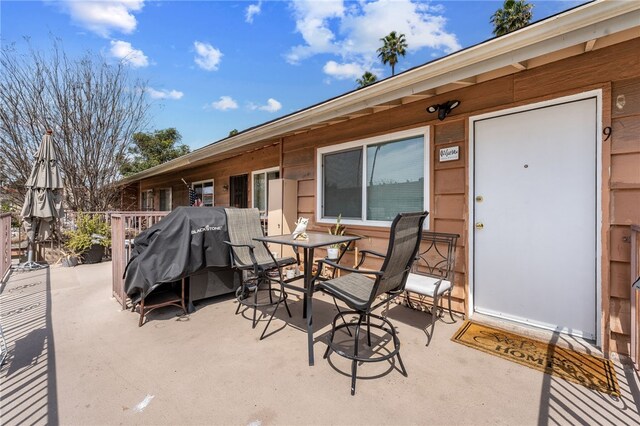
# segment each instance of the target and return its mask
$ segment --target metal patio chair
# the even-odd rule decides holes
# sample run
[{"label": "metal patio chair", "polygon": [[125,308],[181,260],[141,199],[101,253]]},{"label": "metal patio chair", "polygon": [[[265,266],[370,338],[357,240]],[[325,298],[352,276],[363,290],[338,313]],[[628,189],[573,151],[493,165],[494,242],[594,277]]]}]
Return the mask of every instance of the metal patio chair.
[{"label": "metal patio chair", "polygon": [[[260,340],[264,338],[267,329],[280,304],[283,302],[290,318],[291,313],[287,304],[287,294],[282,286],[283,278],[282,267],[298,263],[295,259],[291,257],[276,259],[263,243],[255,242],[252,238],[264,236],[264,232],[260,219],[260,214],[257,208],[246,209],[228,208],[225,211],[227,218],[229,241],[224,241],[230,248],[231,265],[242,274],[242,283],[236,292],[236,297],[238,302],[237,315],[240,311],[240,307],[245,306],[253,308],[252,328],[255,328],[257,323],[256,314],[258,308],[269,306],[275,307],[261,335]],[[268,296],[268,301],[260,301],[258,297],[260,292],[266,292]],[[279,288],[273,288],[271,283],[279,283]]]},{"label": "metal patio chair", "polygon": [[455,234],[424,231],[422,237],[422,243],[426,243],[426,247],[418,253],[405,287],[406,294],[405,298],[407,305],[411,308],[416,309],[415,305],[411,302],[410,293],[418,296],[421,303],[425,303],[425,298],[433,299],[431,311],[432,317],[430,331],[424,330],[427,335],[427,347],[432,338],[436,321],[444,316],[443,309],[440,305],[441,298],[446,295],[448,300],[448,312],[452,322],[456,322],[451,309],[451,295],[455,274],[455,254],[456,246],[459,235]]},{"label": "metal patio chair", "polygon": [[[339,355],[352,360],[351,395],[355,394],[357,367],[359,362],[375,362],[387,360],[397,356],[401,373],[408,376],[399,354],[400,344],[394,327],[388,319],[371,313],[376,309],[402,293],[411,267],[419,247],[423,224],[428,212],[400,213],[392,222],[388,248],[386,255],[367,250],[361,250],[362,257],[356,268],[349,268],[327,260],[321,260],[318,267],[319,272],[325,263],[337,270],[351,272],[336,278],[320,282],[320,273],[313,278],[312,286],[318,281],[316,288],[344,302],[352,310],[339,312],[333,319],[329,343],[324,355],[325,359],[332,350]],[[360,328],[366,324],[367,345],[371,348],[371,326],[391,335],[394,347],[385,355],[370,357],[359,356]],[[353,354],[337,348],[333,342],[336,330],[354,328],[354,339]],[[368,255],[376,256],[384,259],[382,267],[378,270],[366,270],[360,268]],[[346,322],[344,315],[357,315],[357,322]],[[371,317],[380,320],[381,324],[371,324]],[[338,317],[342,319],[343,323],[337,324]]]},{"label": "metal patio chair", "polygon": [[132,305],[132,312],[137,308],[139,309],[139,328],[145,323],[145,317],[148,318],[148,314],[154,310],[163,307],[170,306],[174,306],[182,309],[183,313],[182,315],[187,315],[188,313],[185,303],[185,280],[184,277],[181,281],[179,292],[171,283],[165,283],[160,285],[144,297],[141,297],[140,300]]}]

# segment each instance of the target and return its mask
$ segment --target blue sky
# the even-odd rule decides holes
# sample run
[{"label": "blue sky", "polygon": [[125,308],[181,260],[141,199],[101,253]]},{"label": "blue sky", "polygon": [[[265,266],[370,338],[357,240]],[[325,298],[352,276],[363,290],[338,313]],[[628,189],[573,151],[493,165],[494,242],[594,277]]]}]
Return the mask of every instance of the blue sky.
[{"label": "blue sky", "polygon": [[[51,45],[51,36],[61,39],[65,49],[72,56],[90,50],[100,53],[109,61],[127,61],[133,75],[148,81],[148,94],[151,104],[149,130],[176,127],[183,137],[183,142],[195,149],[225,137],[233,129],[242,130],[290,113],[354,89],[355,79],[369,69],[381,79],[390,76],[390,68],[381,64],[375,55],[382,37],[394,30],[406,34],[409,50],[396,67],[397,73],[492,37],[489,18],[501,5],[502,1],[422,1],[400,0],[350,1],[315,0],[305,1],[176,1],[113,0],[93,1],[4,1],[0,3],[0,31],[2,44],[15,43],[20,50],[26,48],[23,36],[29,37],[34,47],[45,50]],[[532,1],[535,21],[575,6],[584,1]]]}]

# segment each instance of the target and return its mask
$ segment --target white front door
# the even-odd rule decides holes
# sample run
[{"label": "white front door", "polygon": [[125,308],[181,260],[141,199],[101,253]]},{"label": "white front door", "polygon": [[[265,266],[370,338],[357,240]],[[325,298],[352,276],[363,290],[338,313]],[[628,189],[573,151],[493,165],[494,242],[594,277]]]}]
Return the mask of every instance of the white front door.
[{"label": "white front door", "polygon": [[472,121],[473,141],[473,186],[471,199],[473,216],[473,298],[475,311],[592,339],[596,338],[597,228],[597,97],[555,104],[545,104],[536,108],[501,113]]}]

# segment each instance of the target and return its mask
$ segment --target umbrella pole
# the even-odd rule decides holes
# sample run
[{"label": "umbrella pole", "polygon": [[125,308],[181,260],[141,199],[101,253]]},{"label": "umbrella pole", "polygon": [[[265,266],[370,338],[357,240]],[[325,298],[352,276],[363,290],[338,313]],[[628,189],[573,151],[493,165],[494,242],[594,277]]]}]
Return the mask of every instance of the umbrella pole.
[{"label": "umbrella pole", "polygon": [[[38,263],[33,260],[34,256],[34,249],[35,241],[29,239],[27,261],[24,263],[17,266],[16,269],[19,271],[31,271],[46,268],[50,266],[47,264],[42,264]],[[37,229],[34,229],[34,239],[37,234]]]},{"label": "umbrella pole", "polygon": [[22,271],[29,271],[41,269],[50,267],[48,264],[42,264],[38,263],[33,260],[34,250],[32,244],[33,243],[29,243],[28,257],[26,262],[17,266],[17,270]]},{"label": "umbrella pole", "polygon": [[63,189],[62,179],[59,173],[57,157],[52,139],[52,130],[47,129],[36,155],[36,158],[29,177],[25,183],[27,190],[21,215],[26,225],[29,243],[28,260],[24,264],[18,265],[17,270],[34,270],[48,267],[48,264],[39,264],[34,261],[34,248],[37,240],[42,230],[43,221],[47,221],[47,228],[44,229],[43,236],[48,235],[48,222],[54,221],[61,216],[61,195],[56,192]]}]

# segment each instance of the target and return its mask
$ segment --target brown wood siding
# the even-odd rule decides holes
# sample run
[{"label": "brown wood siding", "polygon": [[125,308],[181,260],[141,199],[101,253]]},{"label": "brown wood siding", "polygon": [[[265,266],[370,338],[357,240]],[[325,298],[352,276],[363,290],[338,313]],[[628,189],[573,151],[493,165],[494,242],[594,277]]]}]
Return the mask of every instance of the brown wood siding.
[{"label": "brown wood siding", "polygon": [[139,210],[139,203],[140,205],[139,197],[140,193],[139,188],[139,183],[134,183],[125,186],[121,188],[121,192],[120,205],[119,207],[120,211],[135,211]]},{"label": "brown wood siding", "polygon": [[[612,82],[611,111],[611,160],[610,191],[611,197],[609,209],[611,229],[610,236],[611,243],[610,252],[610,295],[609,306],[611,341],[611,350],[624,354],[630,354],[631,309],[630,302],[630,224],[640,224],[640,77],[637,76],[639,64],[635,63],[635,78]],[[637,50],[635,56],[637,60],[640,55]]]},{"label": "brown wood siding", "polygon": [[[283,178],[298,180],[298,215],[310,218],[309,230],[326,232],[327,226],[315,223],[316,189],[316,153],[318,148],[428,125],[430,129],[430,227],[438,231],[459,233],[456,273],[453,295],[455,311],[464,312],[468,298],[469,284],[466,271],[469,252],[467,233],[469,228],[468,183],[468,120],[470,116],[596,89],[603,90],[603,127],[612,126],[612,137],[602,145],[603,193],[602,280],[603,350],[628,353],[630,325],[628,279],[629,259],[629,224],[640,222],[640,38],[628,41],[513,74],[343,122],[282,138],[278,145],[209,164],[178,174],[165,175],[142,181],[141,189],[171,186],[174,190],[174,206],[187,203],[186,191],[179,178],[184,177],[187,182],[215,178],[216,205],[227,205],[229,196],[221,189],[230,176],[280,164]],[[365,236],[357,244],[360,249],[386,250],[389,229],[360,226],[347,226],[349,232]],[[444,102],[451,99],[457,99],[462,102],[443,122],[438,121],[424,110],[430,105]],[[437,153],[440,147],[460,146],[460,160],[439,164]],[[379,261],[372,261],[367,267],[379,266]],[[317,256],[324,254],[318,249]]]},{"label": "brown wood siding", "polygon": [[[465,255],[466,240],[465,219],[467,208],[467,197],[466,168],[468,163],[465,120],[449,121],[444,120],[432,126],[434,136],[431,155],[431,161],[434,181],[432,186],[433,198],[430,214],[434,230],[438,232],[456,233],[460,235],[456,252],[456,272],[452,294],[452,307],[459,312],[465,312],[467,295],[465,287],[467,281],[466,276],[467,259]],[[459,160],[440,163],[439,158],[439,149],[453,146],[459,146]]]},{"label": "brown wood siding", "polygon": [[[245,174],[249,174],[248,206],[252,205],[252,192],[251,172],[257,170],[279,166],[279,145],[272,145],[267,147],[252,150],[241,155],[182,171],[157,176],[141,181],[140,190],[154,189],[157,198],[158,188],[172,188],[172,208],[188,205],[188,191],[181,178],[188,183],[214,179],[214,206],[229,206],[229,180],[230,176]],[[158,206],[158,200],[155,200],[154,206]],[[224,185],[228,186],[225,191]]]},{"label": "brown wood siding", "polygon": [[[599,50],[572,57],[525,72],[516,75],[514,81],[514,101],[524,100],[557,92],[581,88],[588,85],[627,79],[637,76],[640,68],[639,39],[635,39],[630,41]],[[634,106],[635,110],[640,110],[640,106]]]}]

